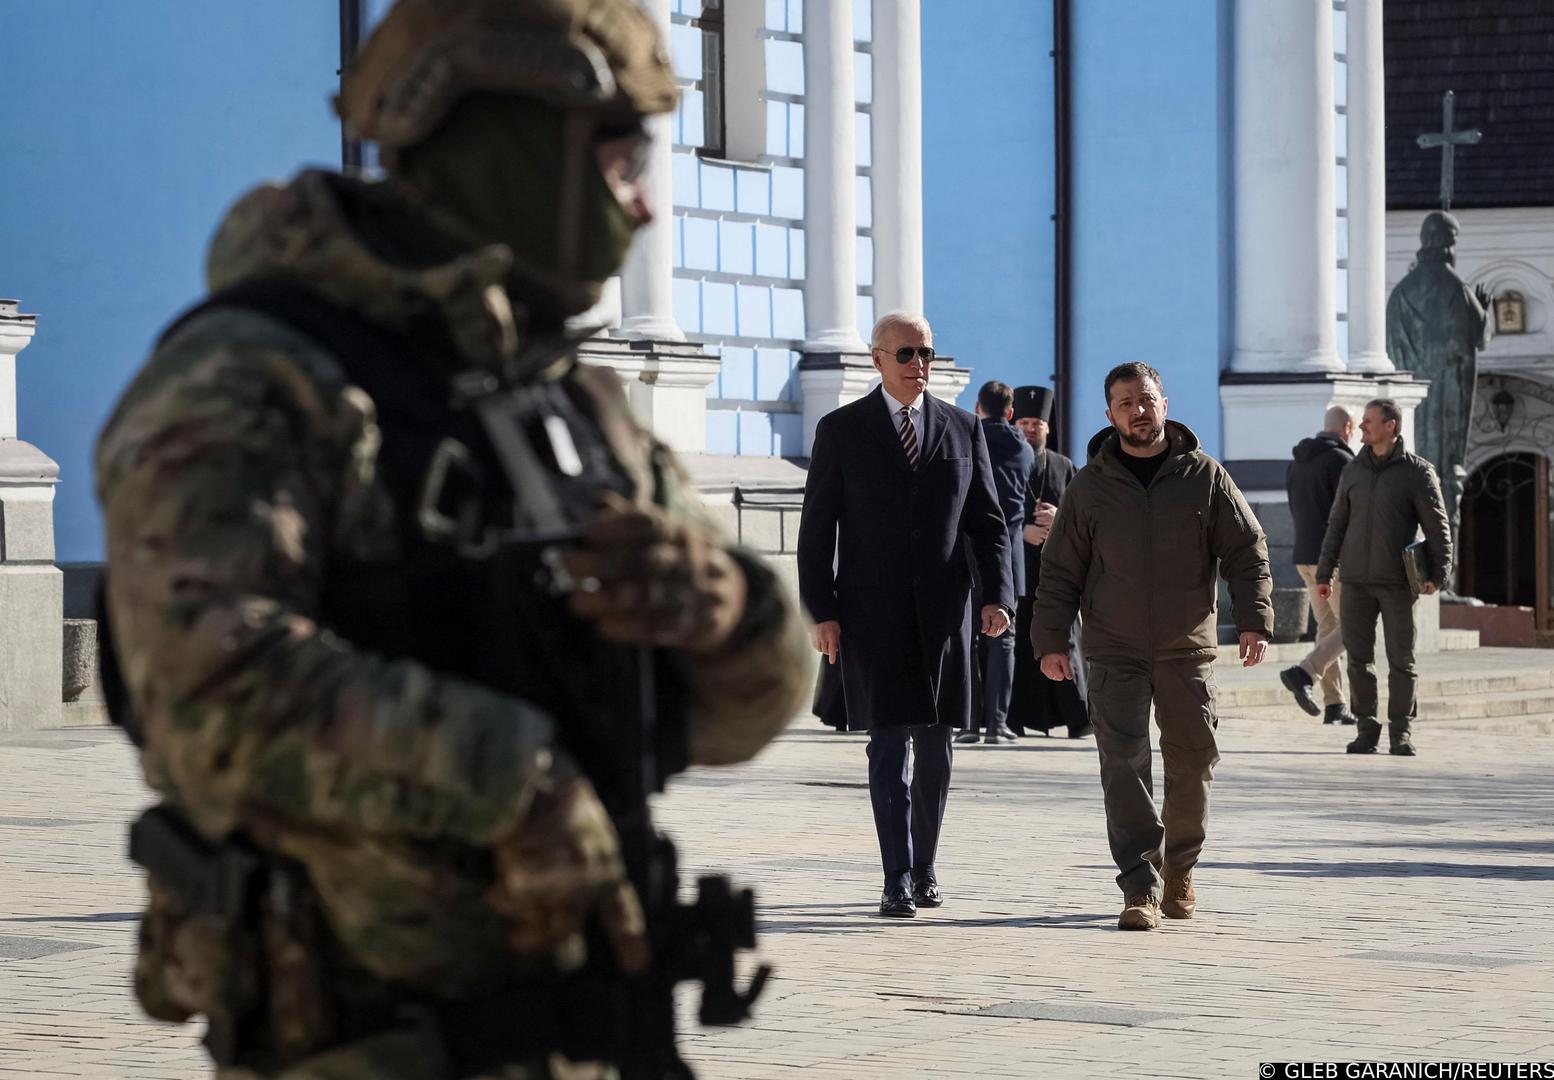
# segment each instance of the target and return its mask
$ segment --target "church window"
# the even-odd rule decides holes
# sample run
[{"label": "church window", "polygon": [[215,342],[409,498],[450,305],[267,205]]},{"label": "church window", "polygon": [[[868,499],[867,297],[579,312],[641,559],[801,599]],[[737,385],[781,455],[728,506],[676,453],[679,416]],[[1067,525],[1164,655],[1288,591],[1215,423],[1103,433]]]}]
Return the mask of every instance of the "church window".
[{"label": "church window", "polygon": [[724,0],[704,0],[700,16],[693,20],[692,25],[701,31],[702,58],[701,76],[693,85],[701,94],[703,113],[703,141],[700,151],[702,155],[718,158],[725,157],[727,141],[725,63],[726,22],[724,16]]}]

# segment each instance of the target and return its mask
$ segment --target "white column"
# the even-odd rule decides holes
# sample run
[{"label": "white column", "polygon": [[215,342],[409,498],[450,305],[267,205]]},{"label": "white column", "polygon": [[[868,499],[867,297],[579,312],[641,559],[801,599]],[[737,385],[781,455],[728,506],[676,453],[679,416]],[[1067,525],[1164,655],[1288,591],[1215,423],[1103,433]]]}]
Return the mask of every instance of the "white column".
[{"label": "white column", "polygon": [[1391,372],[1395,367],[1387,355],[1385,318],[1386,294],[1385,117],[1383,62],[1383,0],[1349,0],[1347,7],[1347,61],[1348,287],[1349,371],[1365,373]]},{"label": "white column", "polygon": [[806,273],[804,296],[806,319],[806,353],[864,352],[868,350],[858,334],[856,311],[857,292],[854,117],[855,105],[853,67],[854,39],[851,0],[804,0],[805,151],[804,174]]},{"label": "white column", "polygon": [[37,448],[16,438],[15,356],[29,344],[35,332],[35,316],[19,314],[16,301],[0,299],[0,731],[59,726],[63,691],[63,576],[54,563],[53,500],[59,472],[57,464]]},{"label": "white column", "polygon": [[1343,370],[1335,348],[1336,236],[1332,15],[1330,5],[1318,0],[1263,0],[1235,5],[1234,93],[1235,294],[1233,372],[1314,372]]},{"label": "white column", "polygon": [[924,301],[923,272],[921,27],[919,0],[873,0],[873,120],[874,292],[877,313],[898,310],[922,312]]},{"label": "white column", "polygon": [[[683,341],[684,335],[673,316],[673,247],[671,229],[673,224],[672,143],[671,114],[665,114],[645,120],[651,140],[644,176],[656,220],[639,231],[621,273],[621,317],[618,336],[633,340]],[[667,47],[670,30],[670,0],[646,0],[645,5]]]}]

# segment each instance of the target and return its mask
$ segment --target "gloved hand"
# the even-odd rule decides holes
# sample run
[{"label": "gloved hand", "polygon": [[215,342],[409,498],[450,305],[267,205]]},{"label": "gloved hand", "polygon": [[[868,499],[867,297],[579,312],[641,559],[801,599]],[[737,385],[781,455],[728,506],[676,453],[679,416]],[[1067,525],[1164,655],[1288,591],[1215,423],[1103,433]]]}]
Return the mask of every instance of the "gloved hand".
[{"label": "gloved hand", "polygon": [[603,638],[619,643],[683,649],[692,653],[713,652],[727,641],[744,613],[748,588],[743,571],[709,531],[694,521],[673,519],[660,508],[637,506],[610,494],[584,533],[582,545],[564,555],[563,566],[577,584],[569,599],[572,612],[594,623]]},{"label": "gloved hand", "polygon": [[563,970],[579,967],[587,957],[582,930],[592,916],[598,917],[620,969],[628,973],[643,971],[650,960],[642,905],[626,875],[616,830],[590,782],[560,756],[538,789],[529,812],[518,829],[495,847],[496,882],[487,895],[488,902],[511,921],[510,945],[524,955],[548,954]]}]

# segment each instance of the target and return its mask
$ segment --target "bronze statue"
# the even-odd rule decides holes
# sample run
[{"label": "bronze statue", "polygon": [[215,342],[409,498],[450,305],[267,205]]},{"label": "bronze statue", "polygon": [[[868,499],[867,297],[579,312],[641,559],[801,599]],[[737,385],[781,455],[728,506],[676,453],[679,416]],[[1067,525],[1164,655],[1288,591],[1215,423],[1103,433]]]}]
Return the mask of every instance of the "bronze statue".
[{"label": "bronze statue", "polygon": [[1428,398],[1415,411],[1413,448],[1436,467],[1442,482],[1447,511],[1454,528],[1465,476],[1463,469],[1467,432],[1473,408],[1477,351],[1486,347],[1493,333],[1491,298],[1482,285],[1470,288],[1454,268],[1454,247],[1459,230],[1458,221],[1449,213],[1436,211],[1426,215],[1421,228],[1420,247],[1412,267],[1389,297],[1387,308],[1387,350],[1397,366],[1431,382]]}]

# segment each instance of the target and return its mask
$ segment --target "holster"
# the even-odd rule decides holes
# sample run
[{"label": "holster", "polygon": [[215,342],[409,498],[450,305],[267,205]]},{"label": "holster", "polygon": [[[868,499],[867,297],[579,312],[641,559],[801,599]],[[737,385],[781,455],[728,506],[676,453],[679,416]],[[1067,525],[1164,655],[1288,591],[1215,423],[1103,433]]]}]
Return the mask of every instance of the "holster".
[{"label": "holster", "polygon": [[163,805],[146,812],[130,829],[130,858],[149,873],[150,903],[141,927],[135,979],[136,996],[149,1016],[180,1023],[200,1014],[209,1022],[204,1042],[214,1062],[223,1066],[295,1059],[328,1044],[335,1035],[323,969],[325,933],[314,895],[300,869],[237,838],[216,845],[202,837],[176,809]]}]

